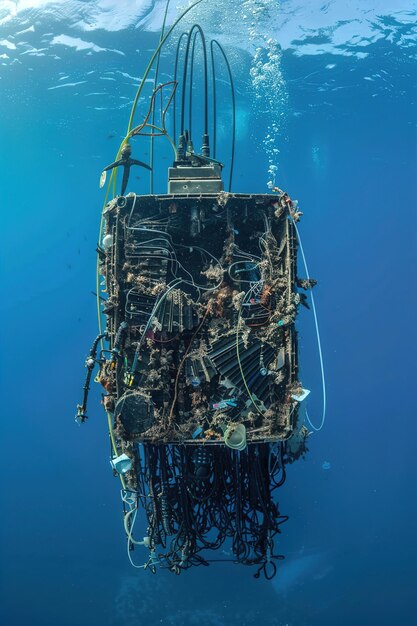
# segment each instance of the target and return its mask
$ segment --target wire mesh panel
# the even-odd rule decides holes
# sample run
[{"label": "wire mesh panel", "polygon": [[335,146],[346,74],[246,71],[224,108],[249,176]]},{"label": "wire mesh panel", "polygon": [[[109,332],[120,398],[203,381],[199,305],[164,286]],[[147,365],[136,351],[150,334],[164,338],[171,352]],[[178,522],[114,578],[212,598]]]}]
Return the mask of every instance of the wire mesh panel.
[{"label": "wire mesh panel", "polygon": [[128,441],[187,443],[223,443],[225,428],[244,425],[247,442],[286,440],[293,432],[297,419],[298,403],[291,397],[298,391],[295,319],[300,300],[296,287],[296,244],[285,198],[269,195],[242,195],[221,193],[208,195],[128,196],[122,207],[116,199],[109,203],[106,212],[106,233],[116,234],[101,264],[108,298],[103,304],[107,316],[112,356],[102,367],[102,381],[108,393],[106,404],[130,407],[131,402],[123,404],[120,399],[137,397],[136,404],[152,414],[153,420],[143,420],[142,410],[137,412],[139,425],[136,429],[129,414],[130,429],[124,429],[125,416],[123,407],[115,413],[115,430]]}]

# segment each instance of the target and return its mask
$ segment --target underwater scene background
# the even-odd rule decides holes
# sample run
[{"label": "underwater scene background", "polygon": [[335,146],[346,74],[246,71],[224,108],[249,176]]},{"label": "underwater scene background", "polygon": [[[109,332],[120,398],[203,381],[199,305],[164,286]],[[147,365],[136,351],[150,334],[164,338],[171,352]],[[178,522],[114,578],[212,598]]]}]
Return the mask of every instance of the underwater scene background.
[{"label": "underwater scene background", "polygon": [[[73,420],[83,383],[85,356],[97,327],[94,301],[96,244],[103,193],[98,184],[102,167],[113,161],[126,127],[132,100],[149,59],[158,42],[165,1],[0,1],[1,282],[2,493],[0,621],[7,626],[125,626],[132,624],[263,626],[412,626],[416,618],[417,547],[416,542],[416,195],[416,99],[417,5],[411,0],[319,1],[281,0],[205,0],[184,19],[183,28],[197,22],[224,45],[235,77],[237,92],[237,142],[233,192],[267,193],[274,183],[298,200],[303,216],[300,229],[311,273],[319,282],[315,289],[327,381],[327,420],[323,430],[310,436],[306,458],[288,468],[287,482],[279,491],[280,511],[289,516],[276,547],[285,556],[273,581],[255,580],[251,569],[224,563],[190,570],[178,576],[132,570],[127,559],[118,482],[111,476],[106,418],[100,406],[100,389],[93,388],[88,422],[79,428]],[[311,420],[320,421],[322,399],[319,363],[311,310],[299,317],[301,380],[312,392],[307,402]],[[230,111],[225,97],[219,111],[218,158],[226,163],[224,181],[228,179]],[[155,188],[158,193],[166,193],[166,170],[173,157],[165,146],[157,144]],[[131,176],[130,190],[146,194],[149,178],[140,169]],[[174,49],[168,46],[162,57],[162,77],[167,79]],[[149,148],[144,140],[133,155],[147,162]],[[140,115],[146,112],[152,84],[140,104]],[[175,2],[168,13],[170,24],[180,14]]]}]

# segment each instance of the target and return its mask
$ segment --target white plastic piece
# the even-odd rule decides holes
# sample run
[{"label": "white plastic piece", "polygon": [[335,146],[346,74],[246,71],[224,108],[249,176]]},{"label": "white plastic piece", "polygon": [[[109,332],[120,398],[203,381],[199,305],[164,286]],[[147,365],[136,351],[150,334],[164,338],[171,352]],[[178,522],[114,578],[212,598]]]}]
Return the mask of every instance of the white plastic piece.
[{"label": "white plastic piece", "polygon": [[105,235],[102,241],[102,246],[105,252],[107,252],[113,244],[113,236],[110,234],[106,234],[108,235]]},{"label": "white plastic piece", "polygon": [[113,469],[119,474],[124,474],[132,468],[132,460],[127,454],[123,454],[109,461]]},{"label": "white plastic piece", "polygon": [[302,392],[299,394],[292,394],[291,397],[292,399],[301,403],[310,393],[310,390],[306,389],[302,389]]},{"label": "white plastic piece", "polygon": [[285,348],[281,348],[279,351],[277,359],[277,367],[276,365],[277,370],[281,369],[285,364]]},{"label": "white plastic piece", "polygon": [[150,561],[151,565],[159,565],[159,561],[160,562],[155,550],[151,550],[150,553]]},{"label": "white plastic piece", "polygon": [[241,451],[245,449],[247,444],[246,433],[246,427],[242,424],[235,425],[229,425],[226,429],[224,433],[224,442],[229,448]]}]

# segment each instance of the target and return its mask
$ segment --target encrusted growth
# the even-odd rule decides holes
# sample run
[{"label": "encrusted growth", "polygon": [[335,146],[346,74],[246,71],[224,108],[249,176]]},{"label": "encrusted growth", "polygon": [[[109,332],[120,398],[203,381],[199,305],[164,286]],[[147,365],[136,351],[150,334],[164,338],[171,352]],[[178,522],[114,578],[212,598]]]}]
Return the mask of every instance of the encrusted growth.
[{"label": "encrusted growth", "polygon": [[297,379],[297,340],[294,323],[300,299],[297,289],[296,264],[296,241],[290,215],[292,206],[287,195],[242,195],[221,193],[189,196],[145,196],[128,195],[124,207],[112,200],[105,213],[106,227],[105,236],[111,236],[111,243],[102,259],[100,270],[104,278],[108,296],[102,307],[107,316],[107,332],[110,339],[110,358],[101,365],[100,379],[107,393],[104,402],[107,407],[115,407],[115,432],[125,441],[160,443],[214,443],[222,441],[224,428],[234,423],[244,424],[248,442],[287,440],[297,425],[298,403],[291,398],[292,391],[300,386]]}]

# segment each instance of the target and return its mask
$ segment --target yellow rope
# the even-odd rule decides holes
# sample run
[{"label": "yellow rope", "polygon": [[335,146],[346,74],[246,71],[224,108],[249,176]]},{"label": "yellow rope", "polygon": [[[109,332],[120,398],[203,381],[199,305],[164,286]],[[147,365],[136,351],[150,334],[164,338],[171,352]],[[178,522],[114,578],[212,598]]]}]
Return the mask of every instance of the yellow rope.
[{"label": "yellow rope", "polygon": [[140,85],[137,92],[132,108],[129,120],[127,131],[127,137],[131,130],[133,122],[133,118],[135,113],[137,104],[142,90],[148,75],[151,69],[154,62],[163,46],[179,22],[184,18],[186,14],[203,1],[204,0],[197,0],[184,11],[174,23],[168,31],[166,35],[161,39],[159,44],[154,53],[146,69]]}]

